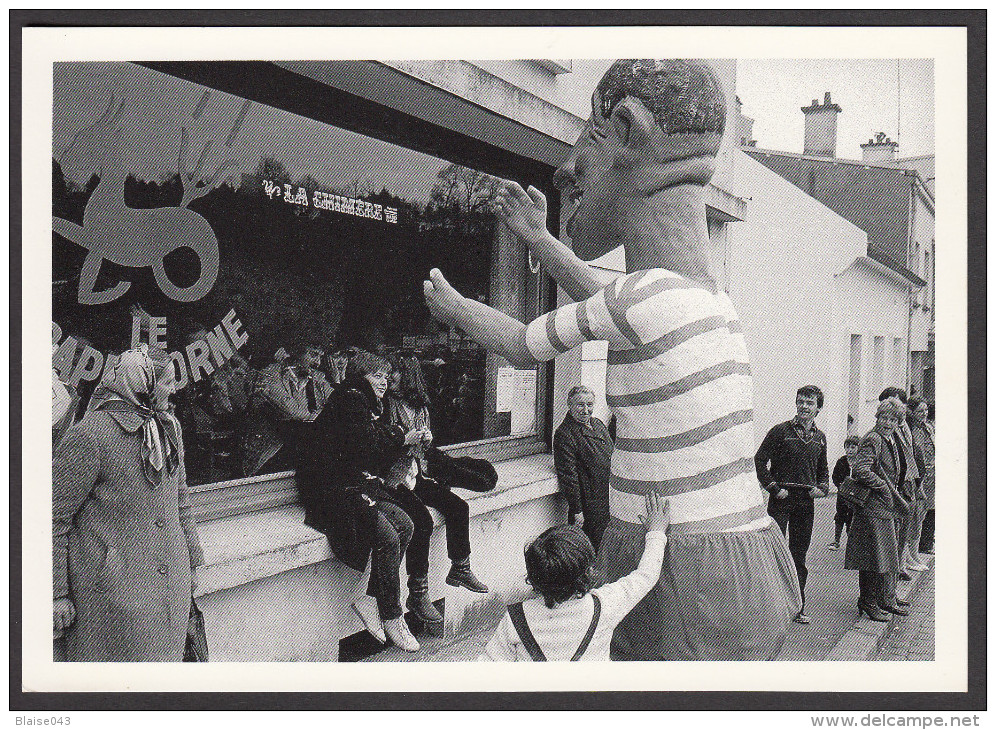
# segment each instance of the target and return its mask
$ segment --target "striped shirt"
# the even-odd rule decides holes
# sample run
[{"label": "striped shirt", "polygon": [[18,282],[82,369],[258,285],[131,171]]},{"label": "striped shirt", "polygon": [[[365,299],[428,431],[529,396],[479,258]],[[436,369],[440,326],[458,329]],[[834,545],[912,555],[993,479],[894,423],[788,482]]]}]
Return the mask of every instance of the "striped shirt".
[{"label": "striped shirt", "polygon": [[606,401],[617,418],[617,440],[611,463],[610,514],[625,523],[640,524],[645,494],[653,490],[669,498],[673,533],[708,533],[760,528],[769,524],[762,494],[753,477],[752,381],[746,344],[735,309],[725,292],[715,295],[697,283],[663,268],[624,274],[588,300],[564,306],[529,323],[526,333],[526,345],[537,360],[549,360],[585,341],[608,340]]}]

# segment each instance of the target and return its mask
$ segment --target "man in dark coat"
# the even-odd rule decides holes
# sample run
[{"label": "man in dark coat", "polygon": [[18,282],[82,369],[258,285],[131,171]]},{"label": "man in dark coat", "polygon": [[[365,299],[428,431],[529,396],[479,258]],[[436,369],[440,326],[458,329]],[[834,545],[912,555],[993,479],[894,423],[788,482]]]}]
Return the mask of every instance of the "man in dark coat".
[{"label": "man in dark coat", "polygon": [[768,512],[788,538],[790,551],[796,566],[800,589],[803,594],[803,607],[794,619],[798,623],[807,624],[811,622],[805,612],[804,591],[808,571],[805,562],[812,535],[814,512],[814,498],[829,495],[829,474],[826,436],[815,424],[815,418],[823,404],[823,393],[816,385],[806,385],[797,391],[796,402],[797,414],[793,419],[776,425],[768,432],[755,456],[755,464],[758,481],[770,494]]},{"label": "man in dark coat", "polygon": [[590,389],[580,385],[572,388],[568,394],[569,412],[554,435],[554,458],[559,487],[567,498],[569,509],[569,522],[580,525],[597,551],[609,518],[608,498],[611,455],[613,450],[613,442],[606,426],[597,418],[593,417],[594,395]]}]

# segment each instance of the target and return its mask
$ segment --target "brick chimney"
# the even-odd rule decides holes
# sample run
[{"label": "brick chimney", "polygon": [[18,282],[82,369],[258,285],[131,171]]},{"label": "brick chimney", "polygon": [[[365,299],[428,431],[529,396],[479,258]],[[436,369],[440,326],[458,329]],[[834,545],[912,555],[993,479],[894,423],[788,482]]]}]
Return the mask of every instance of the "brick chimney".
[{"label": "brick chimney", "polygon": [[878,132],[874,139],[869,139],[868,143],[861,145],[863,162],[882,164],[895,164],[895,153],[898,143],[890,140],[883,132]]},{"label": "brick chimney", "polygon": [[837,129],[837,116],[843,109],[831,101],[831,93],[826,91],[822,105],[814,99],[811,105],[801,109],[805,116],[805,127],[804,154],[831,157],[835,156]]}]

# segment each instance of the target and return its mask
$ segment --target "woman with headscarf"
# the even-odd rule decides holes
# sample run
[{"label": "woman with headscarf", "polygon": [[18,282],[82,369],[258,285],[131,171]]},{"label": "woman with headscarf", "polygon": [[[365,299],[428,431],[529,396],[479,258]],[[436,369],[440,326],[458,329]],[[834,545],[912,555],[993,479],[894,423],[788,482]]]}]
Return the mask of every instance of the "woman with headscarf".
[{"label": "woman with headscarf", "polygon": [[859,616],[864,613],[873,621],[887,621],[890,613],[903,616],[908,613],[903,606],[908,604],[896,598],[895,590],[900,563],[900,554],[897,542],[896,516],[907,512],[910,506],[901,494],[897,483],[901,469],[900,456],[892,436],[905,414],[905,405],[896,398],[888,398],[879,403],[876,415],[876,427],[862,439],[852,466],[852,478],[871,491],[865,505],[855,507],[846,547],[844,569],[859,570]]},{"label": "woman with headscarf", "polygon": [[174,383],[166,370],[168,363],[154,363],[144,347],[124,352],[105,375],[81,421],[67,431],[55,452],[53,462],[53,537],[54,629],[65,631],[67,660],[74,661],[182,661],[194,587],[193,569],[204,561],[187,493],[181,427],[168,410],[168,397]]}]

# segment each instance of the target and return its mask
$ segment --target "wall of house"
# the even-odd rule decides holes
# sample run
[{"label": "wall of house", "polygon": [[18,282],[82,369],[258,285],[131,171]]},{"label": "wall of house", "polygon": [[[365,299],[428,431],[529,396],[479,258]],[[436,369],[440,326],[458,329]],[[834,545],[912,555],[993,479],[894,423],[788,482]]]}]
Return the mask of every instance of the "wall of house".
[{"label": "wall of house", "polygon": [[796,389],[805,384],[817,384],[825,393],[825,405],[816,422],[827,432],[831,452],[840,453],[846,433],[846,381],[850,356],[850,342],[839,335],[851,303],[838,297],[835,276],[866,251],[866,234],[750,156],[738,155],[731,170],[736,190],[748,200],[743,221],[727,224],[729,293],[741,317],[751,357],[754,386],[755,433],[758,444],[770,427],[793,416]]},{"label": "wall of house", "polygon": [[[908,335],[907,298],[905,286],[894,276],[860,263],[855,263],[836,276],[833,297],[840,304],[833,338],[848,354],[837,374],[838,391],[844,394],[846,405],[851,371],[850,352],[852,336],[860,336],[860,363],[859,392],[856,400],[857,410],[851,432],[862,435],[871,429],[874,424],[879,393],[886,386],[905,387],[907,364],[906,339]],[[834,426],[837,430],[846,425],[846,411]],[[879,350],[876,343],[877,338],[881,345]]]},{"label": "wall of house", "polygon": [[926,287],[915,290],[914,299],[915,306],[912,314],[911,347],[913,351],[927,351],[929,344],[929,336],[933,323],[933,265],[935,253],[934,228],[935,224],[933,207],[920,195],[913,195],[914,208],[911,241],[911,270],[928,283]]}]

